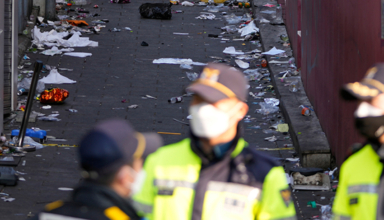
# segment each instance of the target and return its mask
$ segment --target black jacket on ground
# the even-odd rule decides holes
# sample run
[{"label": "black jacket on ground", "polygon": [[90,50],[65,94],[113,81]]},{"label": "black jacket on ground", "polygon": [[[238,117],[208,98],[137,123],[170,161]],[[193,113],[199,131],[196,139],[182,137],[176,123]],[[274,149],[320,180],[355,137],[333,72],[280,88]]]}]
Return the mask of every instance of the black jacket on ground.
[{"label": "black jacket on ground", "polygon": [[[60,215],[65,219],[65,217],[73,217],[82,219],[93,220],[137,220],[141,219],[136,213],[130,202],[118,195],[118,194],[108,187],[87,181],[84,181],[81,185],[74,190],[70,201],[65,202],[61,201],[57,201],[47,205],[45,209],[42,213],[47,213]],[[32,220],[41,220],[38,213]]]}]

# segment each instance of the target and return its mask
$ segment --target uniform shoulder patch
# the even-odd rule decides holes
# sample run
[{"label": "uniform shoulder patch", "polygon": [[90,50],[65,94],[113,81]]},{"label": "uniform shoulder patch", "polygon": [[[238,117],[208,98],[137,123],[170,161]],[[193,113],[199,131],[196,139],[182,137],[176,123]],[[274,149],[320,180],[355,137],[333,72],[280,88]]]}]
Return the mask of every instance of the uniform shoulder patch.
[{"label": "uniform shoulder patch", "polygon": [[290,189],[283,189],[285,190],[281,190],[280,193],[282,197],[283,201],[286,206],[287,207],[288,207],[292,200],[291,197],[291,193]]},{"label": "uniform shoulder patch", "polygon": [[128,220],[131,218],[126,214],[119,208],[115,206],[113,206],[104,210],[104,212],[105,216],[112,220]]}]

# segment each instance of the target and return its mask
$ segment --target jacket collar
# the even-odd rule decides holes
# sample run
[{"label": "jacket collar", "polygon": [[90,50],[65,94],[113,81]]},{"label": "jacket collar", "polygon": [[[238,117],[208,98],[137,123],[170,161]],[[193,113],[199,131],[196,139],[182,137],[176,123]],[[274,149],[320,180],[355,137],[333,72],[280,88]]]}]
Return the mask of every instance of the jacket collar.
[{"label": "jacket collar", "polygon": [[238,124],[237,128],[237,132],[235,138],[231,141],[231,145],[226,153],[222,158],[218,159],[206,154],[203,152],[200,146],[200,139],[191,132],[190,131],[191,143],[191,148],[193,152],[201,158],[202,162],[203,165],[207,165],[210,164],[215,163],[224,159],[224,158],[231,157],[233,158],[240,154],[243,149],[247,144],[243,138],[241,137],[240,124]]}]

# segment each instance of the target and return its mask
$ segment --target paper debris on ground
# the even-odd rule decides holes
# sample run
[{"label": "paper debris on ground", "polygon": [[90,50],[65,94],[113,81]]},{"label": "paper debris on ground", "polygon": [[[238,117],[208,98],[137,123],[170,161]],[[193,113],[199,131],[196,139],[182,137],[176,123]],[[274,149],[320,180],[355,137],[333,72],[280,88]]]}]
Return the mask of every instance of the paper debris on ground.
[{"label": "paper debris on ground", "polygon": [[255,21],[251,21],[248,25],[243,28],[239,30],[239,33],[241,33],[241,36],[247,36],[245,35],[256,34],[254,33],[259,32],[259,28],[257,28],[254,22]]},{"label": "paper debris on ground", "polygon": [[234,55],[242,55],[245,53],[241,51],[236,51],[235,47],[231,46],[232,47],[226,47],[223,52],[224,53]]},{"label": "paper debris on ground", "polygon": [[198,19],[207,20],[211,20],[215,19],[216,16],[214,14],[210,13],[204,13],[199,16],[195,18]]},{"label": "paper debris on ground", "polygon": [[153,64],[179,64],[177,65],[183,64],[194,65],[203,66],[208,65],[205,63],[195,62],[191,59],[187,59],[173,58],[159,58],[161,59],[157,59],[153,60]]},{"label": "paper debris on ground", "polygon": [[284,133],[282,132],[288,132],[289,131],[289,127],[288,124],[278,124],[277,127],[277,131]]},{"label": "paper debris on ground", "polygon": [[33,39],[32,43],[36,45],[43,44],[47,45],[48,46],[53,46],[74,47],[85,47],[87,46],[96,47],[98,46],[98,42],[94,41],[90,41],[88,37],[80,37],[81,33],[76,31],[71,32],[72,36],[67,40],[63,39],[63,38],[68,36],[70,33],[66,31],[64,32],[57,32],[56,30],[52,30],[48,32],[41,32],[39,28],[35,25],[33,32]]},{"label": "paper debris on ground", "polygon": [[92,53],[80,52],[66,52],[68,53],[64,53],[64,55],[70,56],[83,58],[85,57],[92,56]]},{"label": "paper debris on ground", "polygon": [[188,1],[185,1],[180,4],[183,6],[194,6],[194,4]]},{"label": "paper debris on ground", "polygon": [[240,68],[245,69],[249,68],[249,63],[245,62],[241,60],[238,59],[234,61],[236,62],[236,63]]},{"label": "paper debris on ground", "polygon": [[280,54],[285,52],[284,50],[278,49],[275,47],[273,47],[273,48],[266,52],[264,52],[261,54],[268,55],[275,55]]},{"label": "paper debris on ground", "polygon": [[268,63],[270,64],[287,64],[290,62],[288,61],[281,61],[273,60]]},{"label": "paper debris on ground", "polygon": [[44,82],[46,84],[62,84],[67,83],[72,84],[77,82],[75,81],[70,79],[58,73],[57,69],[52,69],[49,74],[45,77],[43,77],[40,81]]},{"label": "paper debris on ground", "polygon": [[272,136],[270,137],[269,137],[263,139],[270,142],[274,142],[278,139],[274,136]]}]

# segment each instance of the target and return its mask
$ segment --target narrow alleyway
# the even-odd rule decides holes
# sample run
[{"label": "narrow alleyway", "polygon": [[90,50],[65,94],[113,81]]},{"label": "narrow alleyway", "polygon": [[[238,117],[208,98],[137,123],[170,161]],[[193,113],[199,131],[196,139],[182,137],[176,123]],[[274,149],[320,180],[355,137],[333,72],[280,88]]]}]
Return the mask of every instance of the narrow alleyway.
[{"label": "narrow alleyway", "polygon": [[[26,155],[15,169],[27,174],[23,175],[26,181],[20,181],[16,187],[0,187],[0,192],[11,194],[15,201],[6,203],[1,201],[0,209],[1,219],[26,219],[28,215],[35,214],[50,202],[67,197],[71,192],[58,189],[62,187],[73,188],[79,181],[78,162],[76,145],[83,134],[97,122],[110,118],[122,118],[130,121],[138,131],[170,132],[179,134],[162,134],[165,144],[175,142],[189,136],[188,118],[188,107],[191,97],[186,95],[181,103],[171,104],[167,102],[169,98],[185,94],[184,89],[192,82],[186,77],[186,72],[201,72],[202,66],[193,66],[193,70],[182,70],[179,65],[153,64],[153,59],[166,58],[189,58],[196,62],[223,62],[237,67],[234,58],[223,53],[224,48],[232,46],[244,52],[262,48],[249,41],[233,41],[222,43],[220,38],[211,38],[209,34],[221,35],[225,38],[231,39],[239,34],[223,34],[220,28],[227,25],[221,13],[215,13],[216,20],[196,20],[205,7],[195,7],[172,6],[172,10],[182,10],[184,13],[175,13],[171,20],[141,19],[138,9],[143,2],[134,0],[129,4],[112,4],[105,0],[92,0],[92,4],[84,7],[92,13],[99,13],[101,17],[92,17],[84,19],[91,24],[91,20],[110,19],[99,35],[89,34],[82,35],[100,43],[98,47],[83,47],[75,48],[75,52],[92,52],[92,57],[80,58],[60,55],[46,56],[41,54],[27,53],[32,62],[38,59],[51,66],[74,69],[71,71],[58,71],[63,75],[78,82],[74,84],[46,85],[46,88],[57,86],[68,90],[70,95],[63,105],[52,105],[52,109],[41,109],[42,105],[36,101],[32,110],[50,115],[54,111],[59,111],[59,122],[40,121],[30,123],[28,127],[37,127],[48,131],[48,135],[68,140],[64,142],[48,142],[48,144],[66,144],[60,147],[51,145]],[[272,132],[270,126],[285,120],[280,112],[268,115],[264,115],[256,112],[264,98],[276,98],[271,79],[266,75],[260,82],[250,81],[250,91],[254,93],[266,92],[259,100],[250,96],[248,102],[250,109],[247,117],[242,124],[245,138],[251,146],[277,158],[287,168],[297,166],[297,162],[290,162],[284,159],[297,157],[288,133]],[[319,209],[305,206],[307,202],[313,200],[320,204],[328,204],[332,192],[321,192],[302,191],[293,193],[299,219],[309,219],[320,214]],[[5,126],[7,136],[11,130],[19,127],[20,123],[12,121]],[[249,10],[238,9],[226,13],[241,16]],[[259,68],[260,59],[250,61],[251,69]],[[287,56],[293,56],[290,47],[280,47],[287,51]],[[270,142],[264,139],[275,135],[277,141]],[[157,99],[143,99],[147,94]],[[121,29],[121,32],[109,32],[114,28]],[[126,108],[132,105],[139,105],[136,109]],[[70,112],[65,109],[75,109],[79,112]],[[99,4],[98,10],[93,8],[93,4]],[[149,46],[140,46],[144,40]],[[176,35],[175,33],[188,33],[188,35]],[[264,73],[268,74],[268,68],[264,68]],[[128,26],[132,31],[124,30]],[[326,199],[320,200],[324,195]]]}]

